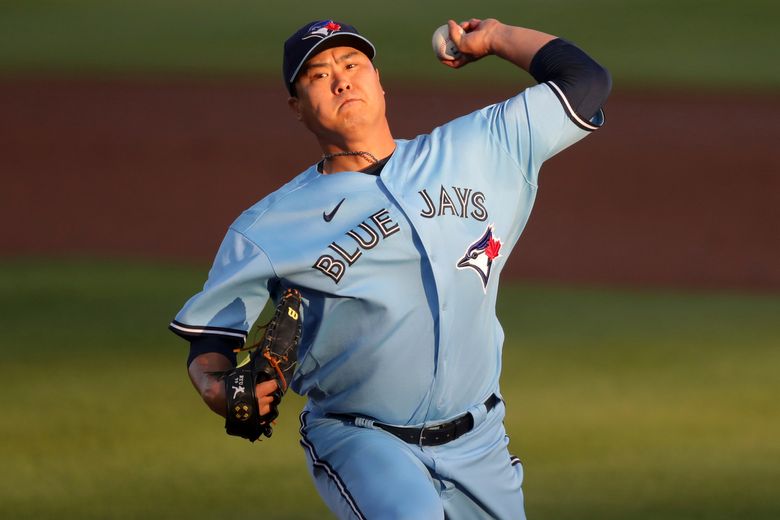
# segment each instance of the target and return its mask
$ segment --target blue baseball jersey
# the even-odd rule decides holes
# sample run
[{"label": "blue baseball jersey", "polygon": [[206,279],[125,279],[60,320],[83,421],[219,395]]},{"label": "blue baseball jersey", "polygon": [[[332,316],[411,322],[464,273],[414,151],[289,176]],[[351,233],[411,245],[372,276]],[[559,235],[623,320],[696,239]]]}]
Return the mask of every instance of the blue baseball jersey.
[{"label": "blue baseball jersey", "polygon": [[309,406],[324,412],[362,414],[392,425],[417,425],[451,419],[498,392],[504,334],[495,313],[499,276],[528,219],[536,195],[539,170],[544,161],[601,125],[601,112],[591,121],[582,121],[569,108],[557,86],[549,82],[530,87],[513,98],[461,117],[411,140],[396,140],[396,149],[378,176],[349,171],[322,175],[314,165],[243,213],[230,227],[220,247],[203,290],[188,301],[170,326],[185,338],[210,333],[244,340],[269,298],[277,298],[288,286],[301,290],[303,331],[298,364],[291,386],[295,392],[309,397]]}]

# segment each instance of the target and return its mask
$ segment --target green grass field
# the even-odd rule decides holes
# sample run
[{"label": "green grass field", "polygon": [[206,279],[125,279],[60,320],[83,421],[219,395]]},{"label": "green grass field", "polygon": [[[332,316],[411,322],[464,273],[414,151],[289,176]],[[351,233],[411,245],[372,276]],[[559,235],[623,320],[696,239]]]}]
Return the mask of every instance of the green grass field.
[{"label": "green grass field", "polygon": [[[531,519],[775,519],[780,513],[776,484],[780,478],[780,421],[776,405],[780,359],[780,296],[570,288],[506,284],[501,293],[499,312],[507,334],[502,387],[510,411],[506,421],[513,451],[525,461],[527,511]],[[224,435],[221,420],[202,405],[187,378],[184,363],[186,344],[165,329],[168,321],[187,297],[199,288],[206,268],[88,261],[52,262],[0,261],[0,299],[4,392],[0,430],[0,518],[259,518],[264,504],[275,503],[275,519],[329,518],[309,481],[297,439],[297,415],[303,400],[289,394],[273,438],[254,444]]]},{"label": "green grass field", "polygon": [[[302,0],[292,5],[280,0],[253,1],[155,0],[6,0],[0,3],[0,77],[19,74],[66,75],[239,75],[279,77],[282,43],[297,27],[314,18],[334,18],[352,22],[378,45],[377,61],[387,79],[449,83],[454,72],[435,63],[430,46],[431,32],[449,18],[496,17],[508,23],[533,27],[577,41],[611,70],[618,86],[722,87],[777,89],[780,85],[780,68],[773,66],[780,51],[776,30],[780,4],[770,0],[747,0],[737,4],[727,0],[589,0],[526,1],[490,0],[477,4],[463,0],[397,1],[373,5],[353,0],[327,4],[312,0]],[[457,72],[459,85],[484,83],[486,75],[493,81],[516,81],[517,72],[493,59]]]}]

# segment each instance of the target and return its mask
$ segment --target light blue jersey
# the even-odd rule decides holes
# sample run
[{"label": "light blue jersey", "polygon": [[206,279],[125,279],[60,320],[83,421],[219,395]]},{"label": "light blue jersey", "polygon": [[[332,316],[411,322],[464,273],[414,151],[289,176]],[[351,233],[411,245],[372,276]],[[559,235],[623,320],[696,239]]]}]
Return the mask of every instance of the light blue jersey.
[{"label": "light blue jersey", "polygon": [[[509,100],[466,115],[412,140],[396,140],[396,149],[378,176],[348,171],[323,176],[314,165],[242,214],[231,226],[219,250],[203,290],[187,302],[170,327],[185,337],[210,334],[243,340],[269,298],[275,299],[291,286],[301,291],[303,331],[297,368],[290,388],[309,399],[301,418],[301,441],[315,485],[329,507],[341,518],[523,518],[522,464],[509,454],[499,383],[504,335],[495,313],[499,276],[527,222],[536,196],[539,170],[544,161],[599,127],[603,118],[601,111],[592,122],[579,120],[556,85],[550,82],[529,88]],[[414,442],[396,432],[425,426],[431,434],[458,429],[465,419],[467,431],[441,443]]]},{"label": "light blue jersey", "polygon": [[204,289],[187,302],[171,326],[188,335],[200,333],[245,337],[269,298],[292,286],[300,290],[303,298],[303,331],[298,366],[291,387],[324,412],[364,414],[390,424],[413,425],[444,420],[457,415],[498,390],[503,332],[494,312],[499,276],[529,217],[536,194],[539,168],[546,159],[585,136],[588,131],[574,124],[549,84],[540,84],[511,99],[464,116],[412,140],[396,140],[397,148],[378,177],[353,171],[323,175],[313,166],[245,212],[232,224],[218,252]]}]

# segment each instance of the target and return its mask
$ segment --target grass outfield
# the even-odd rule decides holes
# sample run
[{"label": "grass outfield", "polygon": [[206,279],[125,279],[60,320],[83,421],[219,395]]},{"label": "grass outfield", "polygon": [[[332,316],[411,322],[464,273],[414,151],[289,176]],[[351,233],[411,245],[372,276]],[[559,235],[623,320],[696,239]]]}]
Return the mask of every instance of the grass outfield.
[{"label": "grass outfield", "polygon": [[[780,296],[573,289],[535,285],[504,285],[499,310],[507,333],[502,388],[509,406],[507,421],[512,450],[523,459],[526,473],[525,488],[528,517],[548,519],[774,519],[780,516],[776,484],[780,479],[780,419],[777,412],[780,358]],[[184,367],[185,344],[166,330],[167,321],[202,281],[204,269],[124,263],[7,261],[0,262],[0,307],[5,394],[0,425],[0,518],[258,518],[266,504],[274,504],[273,519],[329,518],[310,483],[296,435],[300,397],[288,395],[273,439],[254,444],[224,435],[221,420],[206,409],[190,386]]]},{"label": "grass outfield", "polygon": [[[771,89],[780,86],[780,68],[772,65],[780,51],[776,28],[780,5],[773,0],[745,0],[736,5],[730,0],[590,0],[522,1],[490,0],[477,4],[464,0],[402,0],[376,5],[352,0],[326,4],[313,0],[299,0],[293,9],[287,1],[123,0],[5,0],[0,3],[0,76],[23,73],[52,74],[245,74],[279,77],[282,42],[293,30],[313,18],[336,18],[352,22],[379,46],[378,62],[388,79],[449,82],[454,72],[436,64],[429,44],[432,31],[449,18],[496,17],[508,23],[531,26],[578,42],[612,71],[617,84],[642,86],[663,85],[710,87],[759,87]],[[458,83],[493,81],[517,81],[517,72],[496,60],[489,60],[458,72]]]}]

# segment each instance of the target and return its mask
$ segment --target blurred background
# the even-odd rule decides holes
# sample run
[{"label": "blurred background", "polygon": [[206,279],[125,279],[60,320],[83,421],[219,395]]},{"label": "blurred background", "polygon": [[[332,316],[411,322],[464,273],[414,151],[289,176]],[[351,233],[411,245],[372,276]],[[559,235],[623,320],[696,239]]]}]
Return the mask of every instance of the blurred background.
[{"label": "blurred background", "polygon": [[542,170],[539,196],[529,224],[505,270],[498,310],[507,335],[502,390],[507,400],[510,449],[524,461],[527,514],[532,518],[723,518],[778,518],[780,506],[775,490],[780,474],[780,419],[775,405],[780,354],[780,159],[775,142],[780,134],[779,6],[769,1],[484,1],[477,5],[459,0],[381,4],[227,0],[220,3],[197,0],[7,1],[0,3],[0,308],[2,373],[10,390],[0,402],[0,518],[214,518],[254,514],[275,503],[272,518],[328,518],[309,479],[297,440],[299,397],[286,399],[274,438],[254,444],[224,435],[221,420],[203,407],[185,375],[186,344],[165,329],[185,300],[202,286],[212,257],[228,225],[244,209],[320,158],[316,142],[289,113],[280,72],[282,45],[287,36],[309,20],[331,18],[351,23],[375,43],[394,135],[412,137],[461,114],[507,98],[533,82],[526,74],[498,59],[486,59],[456,72],[438,64],[429,45],[432,31],[448,19],[487,18],[535,28],[573,40],[612,72],[614,85],[604,128],[549,161]]}]

